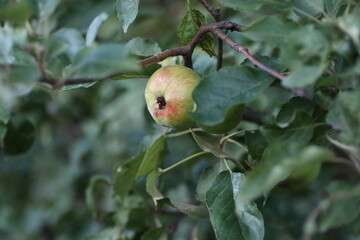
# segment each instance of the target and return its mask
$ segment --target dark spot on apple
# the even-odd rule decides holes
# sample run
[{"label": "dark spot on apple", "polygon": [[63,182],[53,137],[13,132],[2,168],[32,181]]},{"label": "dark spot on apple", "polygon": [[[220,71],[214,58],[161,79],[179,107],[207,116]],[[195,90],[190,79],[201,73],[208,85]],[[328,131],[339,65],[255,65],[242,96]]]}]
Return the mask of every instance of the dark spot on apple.
[{"label": "dark spot on apple", "polygon": [[158,96],[156,100],[158,101],[156,103],[160,104],[159,105],[159,109],[161,110],[165,108],[166,104],[165,98],[162,96]]}]

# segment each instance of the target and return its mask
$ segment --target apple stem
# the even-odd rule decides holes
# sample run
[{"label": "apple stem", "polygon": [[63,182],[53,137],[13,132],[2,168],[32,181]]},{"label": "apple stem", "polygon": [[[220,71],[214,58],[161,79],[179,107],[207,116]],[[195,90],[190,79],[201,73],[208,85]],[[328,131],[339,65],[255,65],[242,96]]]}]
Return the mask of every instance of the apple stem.
[{"label": "apple stem", "polygon": [[172,165],[165,169],[159,170],[163,173],[167,172],[180,165],[201,155],[209,153],[210,152],[203,151],[201,152],[199,152],[192,155]]}]

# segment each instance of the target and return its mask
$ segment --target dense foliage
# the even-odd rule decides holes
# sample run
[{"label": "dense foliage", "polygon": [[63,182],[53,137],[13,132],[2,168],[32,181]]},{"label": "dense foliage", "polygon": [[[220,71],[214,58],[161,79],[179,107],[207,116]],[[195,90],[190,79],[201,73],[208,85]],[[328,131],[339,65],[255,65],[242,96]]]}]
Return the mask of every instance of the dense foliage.
[{"label": "dense foliage", "polygon": [[[30,240],[46,239],[73,240],[178,239],[221,240],[302,239],[351,240],[360,238],[360,5],[356,0],[222,0],[215,1],[173,0],[0,0],[0,238],[11,240],[25,239]],[[144,91],[147,79],[158,67],[176,63],[191,66],[203,78],[192,94],[197,107],[190,116],[201,126],[214,126],[226,123],[228,113],[244,114],[241,123],[225,134],[211,134],[199,128],[182,131],[161,127],[154,122],[145,106]],[[220,24],[220,20],[230,20],[231,28],[223,25],[195,39],[196,34],[204,30],[204,24]],[[185,54],[166,55],[165,50],[193,45],[198,46]],[[154,55],[169,57],[162,61],[146,62]],[[222,43],[216,38],[226,33],[231,39]],[[223,56],[221,69],[217,62],[219,56]],[[261,67],[260,63],[268,67],[274,74]],[[218,50],[223,43],[223,52]]]}]

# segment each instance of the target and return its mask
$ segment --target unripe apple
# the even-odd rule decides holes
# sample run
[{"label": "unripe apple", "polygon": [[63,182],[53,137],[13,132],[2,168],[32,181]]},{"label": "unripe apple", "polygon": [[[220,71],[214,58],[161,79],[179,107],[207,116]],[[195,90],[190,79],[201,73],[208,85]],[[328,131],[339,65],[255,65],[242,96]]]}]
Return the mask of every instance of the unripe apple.
[{"label": "unripe apple", "polygon": [[149,112],[155,121],[160,125],[177,129],[184,129],[192,127],[195,124],[189,115],[194,108],[194,103],[192,97],[193,90],[200,80],[201,79],[199,75],[191,69],[183,66],[175,65],[161,68],[154,72],[148,81],[145,91],[145,98]]}]

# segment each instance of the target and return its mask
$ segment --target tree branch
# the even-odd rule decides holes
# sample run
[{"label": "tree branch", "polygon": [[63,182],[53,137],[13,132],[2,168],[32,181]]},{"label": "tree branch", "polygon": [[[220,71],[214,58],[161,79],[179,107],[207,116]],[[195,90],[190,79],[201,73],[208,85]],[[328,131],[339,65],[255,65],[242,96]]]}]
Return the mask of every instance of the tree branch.
[{"label": "tree branch", "polygon": [[227,44],[236,51],[244,55],[256,66],[278,79],[283,80],[287,77],[270,68],[260,62],[252,55],[249,52],[246,48],[236,42],[221,30],[222,29],[234,31],[241,31],[245,29],[245,27],[230,21],[222,21],[214,24],[201,26],[197,32],[188,45],[167,50],[151,57],[143,60],[138,63],[143,67],[161,61],[167,58],[167,57],[180,55],[185,56],[191,56],[192,53],[197,44],[201,39],[204,34],[211,32]]},{"label": "tree branch", "polygon": [[191,56],[197,44],[201,41],[203,36],[207,33],[211,32],[216,29],[224,29],[232,31],[244,31],[245,27],[233,22],[229,21],[222,21],[214,24],[206,25],[201,26],[195,35],[190,42],[190,43],[184,46],[166,50],[162,52],[151,57],[145,59],[139,62],[140,66],[145,67],[152,64],[162,61],[169,57],[176,56],[182,56],[185,58]]},{"label": "tree branch", "polygon": [[[232,39],[225,33],[221,30],[239,31],[240,32],[247,28],[243,26],[230,21],[222,21],[214,24],[206,25],[201,26],[197,32],[188,45],[171,49],[165,51],[143,60],[138,63],[143,67],[155,63],[159,62],[171,56],[176,56],[180,55],[184,57],[186,64],[186,59],[189,60],[196,46],[202,39],[203,35],[210,32],[226,43],[232,48],[236,51],[242,54],[257,67],[266,72],[272,76],[282,81],[284,81],[286,77],[275,70],[265,65],[259,61],[243,46],[236,42]],[[310,93],[304,89],[294,88],[289,89],[296,95],[304,97],[309,99],[312,97]]]},{"label": "tree branch", "polygon": [[221,20],[221,16],[220,9],[218,8],[214,8],[209,5],[211,4],[208,4],[206,0],[199,0],[200,4],[201,2],[202,4],[207,10],[214,18],[217,22],[220,22]]},{"label": "tree branch", "polygon": [[250,54],[248,50],[244,47],[236,42],[232,39],[226,34],[218,28],[212,30],[212,33],[221,39],[237,52],[241,53],[247,57],[254,65],[273,76],[278,79],[282,80],[282,82],[286,78],[285,76],[270,68],[265,65],[257,60],[254,56]]},{"label": "tree branch", "polygon": [[[206,0],[199,0],[207,10],[214,18],[216,22],[220,22],[221,20],[221,13],[220,8],[214,8],[209,5]],[[222,66],[223,54],[223,42],[219,37],[218,39],[218,50],[216,70],[220,70]]]}]

